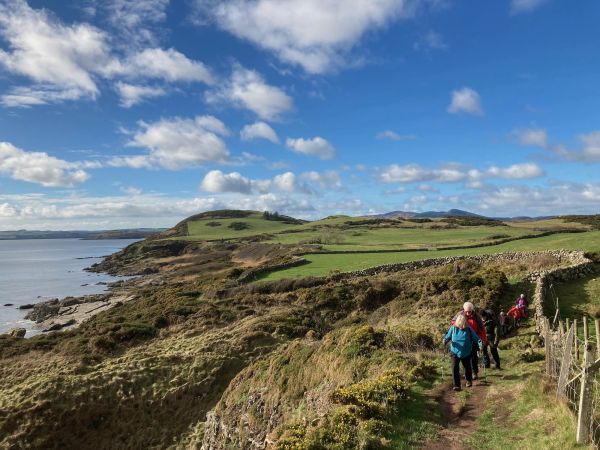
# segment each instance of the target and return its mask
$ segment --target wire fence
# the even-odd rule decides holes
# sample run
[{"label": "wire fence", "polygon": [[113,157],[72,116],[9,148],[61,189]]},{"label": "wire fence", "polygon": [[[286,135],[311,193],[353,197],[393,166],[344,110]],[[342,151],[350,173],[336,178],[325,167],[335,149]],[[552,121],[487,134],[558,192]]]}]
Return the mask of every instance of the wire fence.
[{"label": "wire fence", "polygon": [[547,317],[538,318],[541,322],[542,336],[545,342],[546,364],[546,374],[556,383],[556,395],[558,399],[565,402],[577,417],[577,443],[591,443],[596,448],[600,448],[600,352],[600,320],[590,321],[585,317],[579,320],[565,321],[558,319],[552,325]]}]

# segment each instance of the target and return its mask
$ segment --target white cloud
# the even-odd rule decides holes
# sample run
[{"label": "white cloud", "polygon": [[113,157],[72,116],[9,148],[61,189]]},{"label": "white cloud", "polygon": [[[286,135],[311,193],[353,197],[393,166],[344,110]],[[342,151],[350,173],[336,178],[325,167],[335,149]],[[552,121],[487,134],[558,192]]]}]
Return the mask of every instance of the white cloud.
[{"label": "white cloud", "polygon": [[256,123],[249,125],[244,126],[240,133],[241,139],[244,140],[252,140],[260,138],[268,140],[276,144],[280,142],[279,138],[276,133],[271,126],[264,122],[256,122]]},{"label": "white cloud", "polygon": [[222,103],[231,104],[236,107],[246,109],[251,111],[261,118],[267,120],[274,120],[280,118],[281,115],[293,109],[293,100],[280,88],[267,84],[258,72],[236,65],[229,81],[217,88],[206,93],[206,98],[207,102],[215,104]]},{"label": "white cloud", "polygon": [[275,176],[271,179],[255,180],[247,178],[236,172],[226,174],[219,170],[212,170],[205,175],[199,187],[206,192],[217,193],[267,194],[271,191],[281,191],[289,193],[310,193],[308,187],[298,182],[296,175],[292,172],[287,172]]},{"label": "white cloud", "polygon": [[328,170],[322,173],[311,171],[301,174],[301,177],[306,180],[316,184],[324,189],[340,189],[343,187],[342,183],[341,178],[338,172],[333,170]]},{"label": "white cloud", "polygon": [[109,69],[113,64],[107,41],[107,37],[104,32],[88,24],[63,25],[49,16],[44,10],[32,10],[24,0],[15,0],[8,3],[0,3],[0,34],[12,51],[0,50],[0,65],[5,67],[8,71],[27,77],[35,82],[46,86],[46,90],[77,92],[80,97],[94,98],[100,93],[94,76]]},{"label": "white cloud", "polygon": [[[45,10],[32,8],[23,0],[15,0],[8,2],[0,1],[0,36],[6,44],[6,48],[0,48],[0,68],[29,79],[32,85],[10,88],[0,99],[0,103],[9,107],[26,107],[80,99],[95,100],[101,93],[101,81],[125,78],[128,82],[153,79],[171,83],[178,82],[199,82],[210,84],[214,82],[213,74],[202,62],[191,60],[175,49],[147,48],[139,51],[131,38],[126,38],[124,57],[117,56],[113,48],[118,42],[114,35],[86,23],[64,24]],[[121,0],[114,0],[106,5],[124,13],[119,20],[132,21],[142,20],[140,15],[152,11],[160,16],[159,9],[166,5],[167,1],[145,0],[141,2],[125,2]]]},{"label": "white cloud", "polygon": [[206,174],[201,183],[201,189],[208,192],[217,193],[229,192],[246,193],[250,193],[252,189],[252,181],[237,172],[226,174],[219,170],[212,170]]},{"label": "white cloud", "polygon": [[583,142],[584,146],[580,156],[583,161],[590,162],[600,162],[600,131],[597,131],[586,134],[579,135],[579,139]]},{"label": "white cloud", "polygon": [[460,89],[452,91],[451,96],[451,102],[447,109],[448,112],[453,114],[466,113],[479,116],[484,115],[484,112],[481,103],[480,95],[474,90],[468,87],[464,87]]},{"label": "white cloud", "polygon": [[121,82],[117,82],[115,86],[121,98],[121,107],[129,108],[141,102],[145,99],[159,97],[167,94],[163,88],[158,87],[135,85]]},{"label": "white cloud", "polygon": [[288,138],[286,141],[286,146],[295,152],[307,155],[316,156],[324,160],[332,159],[336,157],[336,149],[326,140],[320,137],[315,137],[311,139],[296,138],[298,139]]},{"label": "white cloud", "polygon": [[[73,163],[50,156],[46,153],[42,152],[29,152],[18,148],[7,142],[0,142],[0,173],[8,176],[13,179],[36,183],[46,187],[70,187],[76,184],[84,182],[89,178],[89,174],[80,168],[86,163]],[[97,167],[91,162],[90,167]]]},{"label": "white cloud", "polygon": [[589,133],[581,134],[577,138],[582,144],[580,151],[568,148],[565,144],[550,144],[548,138],[546,130],[540,129],[526,129],[524,130],[516,130],[514,133],[517,137],[520,144],[525,145],[532,145],[544,149],[560,158],[569,161],[588,163],[596,163],[600,162],[600,131],[593,131]]},{"label": "white cloud", "polygon": [[201,82],[207,84],[213,84],[215,80],[211,72],[203,63],[189,59],[185,55],[174,49],[148,48],[134,54],[122,62],[120,68],[115,70],[125,75],[136,78],[159,79],[169,82]]},{"label": "white cloud", "polygon": [[[140,167],[144,167],[148,165],[159,166],[169,169],[174,170],[197,166],[210,162],[227,162],[230,158],[230,154],[222,137],[228,134],[226,126],[219,120],[212,116],[199,116],[193,119],[177,118],[164,119],[151,123],[140,122],[140,128],[134,135],[128,146],[133,147],[146,148],[149,152],[146,158],[138,156],[114,159],[109,163],[116,165],[132,161]],[[125,164],[133,168],[133,164]]]},{"label": "white cloud", "polygon": [[378,172],[378,178],[382,181],[388,183],[436,182],[443,183],[449,183],[466,182],[472,187],[481,187],[482,181],[489,178],[510,179],[529,179],[543,176],[545,173],[540,167],[533,163],[521,163],[502,168],[495,166],[491,166],[485,170],[471,169],[459,165],[451,164],[435,169],[428,169],[416,164],[399,165],[395,164],[386,167]]},{"label": "white cloud", "polygon": [[403,0],[375,0],[354,2],[350,5],[345,0],[287,0],[284,5],[278,0],[233,0],[226,2],[211,0],[195,0],[204,22],[213,20],[217,25],[238,37],[274,53],[281,61],[302,67],[308,73],[325,73],[345,64],[345,58],[351,50],[368,31],[382,28],[400,18],[410,17],[414,15],[416,6],[421,3]]},{"label": "white cloud", "polygon": [[114,30],[123,35],[124,39],[130,44],[144,45],[145,44],[156,45],[157,39],[152,26],[165,20],[167,16],[166,9],[170,0],[98,0],[99,6],[103,7],[108,15],[108,19]]},{"label": "white cloud", "polygon": [[546,130],[539,128],[530,128],[526,129],[518,129],[513,131],[513,134],[517,137],[519,144],[524,145],[545,148],[548,146],[548,138]]},{"label": "white cloud", "polygon": [[512,14],[518,14],[522,13],[531,12],[535,10],[544,4],[547,0],[511,0],[510,10]]},{"label": "white cloud", "polygon": [[545,175],[545,172],[537,165],[533,163],[523,163],[521,164],[516,164],[503,168],[492,166],[485,171],[485,176],[504,179],[528,179],[540,177]]},{"label": "white cloud", "polygon": [[416,139],[416,135],[402,135],[390,130],[386,130],[376,134],[376,139],[381,140],[391,140],[395,141],[412,140]]}]

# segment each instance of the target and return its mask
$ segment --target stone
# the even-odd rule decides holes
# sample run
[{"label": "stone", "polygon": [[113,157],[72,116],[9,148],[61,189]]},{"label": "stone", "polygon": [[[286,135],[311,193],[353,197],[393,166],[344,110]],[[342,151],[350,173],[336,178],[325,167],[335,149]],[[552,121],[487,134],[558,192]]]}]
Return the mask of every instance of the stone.
[{"label": "stone", "polygon": [[24,328],[12,328],[8,333],[10,336],[18,338],[24,338],[26,334],[26,329]]}]

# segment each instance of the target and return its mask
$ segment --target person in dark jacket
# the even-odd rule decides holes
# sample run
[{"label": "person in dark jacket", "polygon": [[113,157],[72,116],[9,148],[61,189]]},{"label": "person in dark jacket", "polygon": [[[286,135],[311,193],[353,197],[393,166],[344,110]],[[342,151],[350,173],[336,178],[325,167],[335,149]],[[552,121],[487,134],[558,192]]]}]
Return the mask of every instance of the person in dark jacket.
[{"label": "person in dark jacket", "polygon": [[483,344],[483,361],[485,369],[490,367],[490,357],[488,353],[488,346],[496,367],[496,369],[500,369],[500,359],[498,351],[498,346],[500,334],[500,330],[498,322],[495,318],[493,312],[490,310],[484,310],[480,313],[483,320],[487,342]]},{"label": "person in dark jacket", "polygon": [[[474,332],[478,335],[481,341],[485,344],[487,340],[482,318],[480,316],[475,310],[473,303],[469,302],[465,302],[463,306],[463,311],[459,312],[452,321],[454,325],[459,316],[464,316],[467,321],[467,325],[472,328]],[[474,345],[471,353],[471,367],[473,375],[473,379],[477,381],[479,368],[478,349],[477,345]]]},{"label": "person in dark jacket", "polygon": [[466,384],[467,387],[472,386],[472,377],[471,354],[473,347],[481,346],[482,341],[472,328],[468,326],[466,317],[460,314],[456,319],[454,324],[450,327],[443,339],[443,343],[451,342],[450,353],[451,357],[454,391],[461,391],[461,383],[460,378],[459,365],[462,364],[465,372]]}]

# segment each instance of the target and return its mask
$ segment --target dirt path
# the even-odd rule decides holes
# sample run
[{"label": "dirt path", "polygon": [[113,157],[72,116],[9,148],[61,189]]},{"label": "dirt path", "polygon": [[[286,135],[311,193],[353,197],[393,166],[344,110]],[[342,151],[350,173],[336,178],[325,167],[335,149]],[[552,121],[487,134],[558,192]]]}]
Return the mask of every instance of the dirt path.
[{"label": "dirt path", "polygon": [[480,416],[485,409],[490,383],[486,380],[476,380],[471,388],[463,388],[463,392],[456,392],[452,390],[452,383],[449,381],[440,386],[432,392],[432,399],[438,404],[443,416],[443,428],[434,440],[427,442],[422,448],[428,450],[454,450],[471,448],[464,443],[475,429]]}]

